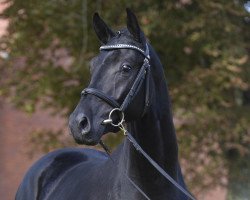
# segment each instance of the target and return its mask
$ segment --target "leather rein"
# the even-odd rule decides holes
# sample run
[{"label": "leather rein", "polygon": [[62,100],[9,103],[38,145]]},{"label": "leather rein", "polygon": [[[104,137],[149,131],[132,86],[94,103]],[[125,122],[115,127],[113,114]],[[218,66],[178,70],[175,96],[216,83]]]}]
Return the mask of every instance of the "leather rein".
[{"label": "leather rein", "polygon": [[[145,85],[145,96],[144,109],[142,115],[143,116],[146,112],[150,104],[149,89],[150,58],[148,45],[146,42],[146,49],[145,51],[140,48],[133,45],[124,44],[108,45],[104,45],[100,47],[100,50],[107,50],[128,49],[132,49],[137,51],[141,53],[144,57],[144,61],[130,90],[121,105],[117,102],[114,98],[107,95],[101,91],[94,88],[85,88],[81,93],[81,95],[86,95],[90,94],[95,96],[99,98],[114,108],[110,111],[108,119],[104,120],[102,124],[111,124],[112,126],[119,127],[127,138],[132,144],[136,150],[144,156],[153,167],[169,181],[184,194],[191,199],[194,200],[196,199],[186,190],[180,185],[161,167],[147,154],[137,142],[133,136],[127,131],[123,124],[125,123],[124,117],[124,113],[133,99],[139,91],[145,79],[146,80]],[[138,185],[127,176],[128,179],[133,185],[146,199],[150,199],[141,189]],[[112,116],[115,112],[119,112],[120,118],[120,122],[113,122]],[[101,143],[107,153],[107,149],[103,143]]]}]

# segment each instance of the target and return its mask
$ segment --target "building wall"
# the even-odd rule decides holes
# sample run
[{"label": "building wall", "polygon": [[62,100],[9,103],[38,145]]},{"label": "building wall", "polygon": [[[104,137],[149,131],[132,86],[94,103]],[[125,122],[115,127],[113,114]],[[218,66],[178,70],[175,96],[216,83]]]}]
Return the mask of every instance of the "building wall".
[{"label": "building wall", "polygon": [[35,157],[31,158],[28,153],[30,145],[29,142],[29,136],[31,132],[35,130],[39,130],[48,129],[57,130],[62,127],[65,127],[65,120],[55,116],[51,117],[48,112],[42,111],[37,111],[34,115],[30,116],[22,112],[15,109],[8,104],[2,102],[0,108],[0,178],[0,199],[7,200],[13,200],[16,192],[17,188],[20,183],[22,178],[27,170],[35,160],[37,160],[41,155],[35,153]]}]

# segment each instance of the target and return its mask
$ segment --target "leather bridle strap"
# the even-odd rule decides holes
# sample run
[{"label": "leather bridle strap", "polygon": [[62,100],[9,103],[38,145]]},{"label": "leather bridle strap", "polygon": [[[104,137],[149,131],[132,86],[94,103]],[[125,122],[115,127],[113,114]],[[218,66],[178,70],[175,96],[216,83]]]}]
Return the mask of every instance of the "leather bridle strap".
[{"label": "leather bridle strap", "polygon": [[142,54],[145,55],[143,56],[149,60],[150,59],[148,46],[146,43],[146,49],[145,51],[138,47],[133,45],[125,44],[116,44],[114,45],[104,45],[100,47],[100,50],[108,50],[123,49],[132,49],[136,50]]},{"label": "leather bridle strap", "polygon": [[101,99],[112,107],[115,108],[119,108],[120,112],[125,112],[129,105],[132,101],[133,99],[139,91],[146,77],[145,90],[145,96],[144,109],[142,115],[143,116],[146,112],[147,109],[149,105],[149,71],[150,66],[149,61],[150,58],[148,45],[146,43],[146,49],[145,51],[133,45],[123,44],[117,44],[115,45],[105,45],[100,47],[100,50],[105,50],[126,49],[132,49],[137,51],[141,53],[145,57],[144,60],[143,64],[140,69],[134,82],[132,86],[121,105],[112,97],[94,88],[87,88],[82,91],[81,94],[84,95],[90,94],[95,96]]},{"label": "leather bridle strap", "polygon": [[146,72],[147,70],[145,77],[146,75],[145,90],[145,96],[144,109],[142,115],[143,116],[144,116],[150,104],[150,87],[149,83],[150,79],[150,73],[151,75],[150,71],[150,67],[147,67]]},{"label": "leather bridle strap", "polygon": [[118,108],[120,107],[119,103],[113,98],[109,96],[108,96],[104,93],[96,89],[92,88],[87,88],[83,90],[81,94],[82,95],[92,94],[93,95],[101,99],[110,105],[111,107]]},{"label": "leather bridle strap", "polygon": [[[126,112],[125,111],[131,102],[134,97],[139,91],[141,87],[142,83],[143,83],[147,73],[148,67],[149,69],[149,64],[147,58],[145,58],[142,66],[129,92],[125,98],[120,108],[121,111],[124,112]],[[145,96],[147,96],[146,93]]]},{"label": "leather bridle strap", "polygon": [[[136,46],[124,44],[117,44],[115,45],[105,45],[100,47],[100,50],[104,50],[127,49],[132,49],[136,50],[144,55],[144,62],[141,68],[138,73],[136,78],[130,90],[121,105],[113,98],[98,90],[93,88],[87,88],[83,90],[81,94],[84,95],[90,94],[95,96],[101,99],[115,109],[110,112],[109,120],[108,118],[107,122],[114,126],[119,126],[124,132],[130,142],[132,143],[136,150],[140,152],[157,170],[160,173],[174,185],[183,193],[191,199],[195,200],[193,196],[190,194],[183,188],[168,174],[143,150],[130,133],[126,130],[122,124],[123,122],[124,114],[123,114],[131,102],[134,97],[139,91],[143,83],[145,82],[145,102],[143,114],[144,115],[149,105],[149,98],[150,100],[149,91],[149,78],[150,68],[149,59],[150,59],[148,46],[146,43],[146,52]],[[120,110],[123,116],[121,121],[117,124],[113,124],[111,117],[112,114],[116,109]],[[129,177],[128,178],[130,181],[136,188],[146,199],[150,199]],[[146,82],[144,81],[146,77]]]},{"label": "leather bridle strap", "polygon": [[[122,129],[124,132],[124,134],[127,138],[132,144],[136,150],[144,156],[153,167],[169,181],[184,194],[185,194],[189,199],[194,200],[196,199],[186,190],[180,185],[158,164],[147,154],[137,142],[134,138],[126,129],[122,128]],[[145,193],[140,191],[145,197]]]}]

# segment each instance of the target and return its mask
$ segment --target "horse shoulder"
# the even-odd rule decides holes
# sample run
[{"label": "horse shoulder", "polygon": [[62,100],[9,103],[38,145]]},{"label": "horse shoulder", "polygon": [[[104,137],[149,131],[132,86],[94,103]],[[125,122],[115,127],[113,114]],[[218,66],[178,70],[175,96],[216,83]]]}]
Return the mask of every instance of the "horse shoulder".
[{"label": "horse shoulder", "polygon": [[80,163],[85,162],[92,159],[100,159],[104,157],[102,152],[90,149],[70,148],[66,148],[54,151],[47,154],[41,158],[29,169],[20,185],[16,194],[16,200],[34,200],[43,199],[50,190],[61,178],[65,173],[67,171]]}]

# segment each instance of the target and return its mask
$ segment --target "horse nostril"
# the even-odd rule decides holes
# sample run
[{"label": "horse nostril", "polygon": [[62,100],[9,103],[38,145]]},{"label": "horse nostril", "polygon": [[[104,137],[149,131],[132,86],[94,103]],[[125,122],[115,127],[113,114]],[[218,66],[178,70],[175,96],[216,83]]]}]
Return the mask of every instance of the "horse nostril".
[{"label": "horse nostril", "polygon": [[83,117],[82,121],[80,121],[80,126],[83,130],[84,129],[88,126],[88,122],[86,117]]},{"label": "horse nostril", "polygon": [[81,131],[82,134],[85,134],[89,132],[90,128],[89,122],[87,118],[88,117],[82,117],[80,121],[79,122],[79,127]]}]

